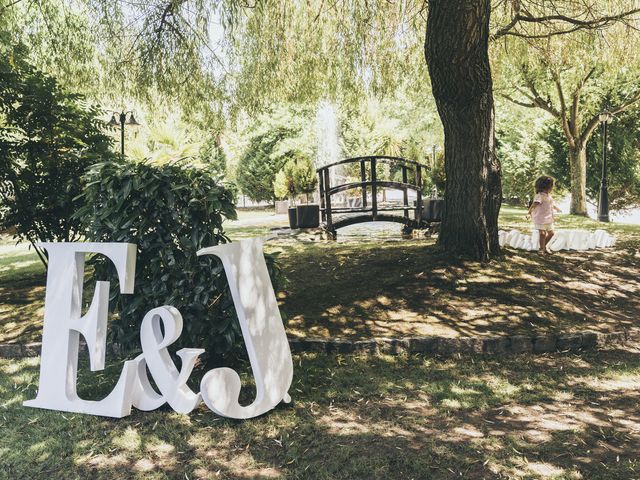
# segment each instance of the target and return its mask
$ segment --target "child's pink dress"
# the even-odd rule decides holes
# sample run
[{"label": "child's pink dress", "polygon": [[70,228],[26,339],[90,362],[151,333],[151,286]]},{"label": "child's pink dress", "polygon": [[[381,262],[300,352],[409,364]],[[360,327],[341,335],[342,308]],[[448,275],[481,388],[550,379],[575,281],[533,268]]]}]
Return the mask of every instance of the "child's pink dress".
[{"label": "child's pink dress", "polygon": [[538,230],[553,230],[553,224],[554,220],[553,211],[553,200],[550,194],[544,192],[536,193],[533,203],[536,204],[540,204],[532,211],[532,220],[534,224],[534,228]]}]

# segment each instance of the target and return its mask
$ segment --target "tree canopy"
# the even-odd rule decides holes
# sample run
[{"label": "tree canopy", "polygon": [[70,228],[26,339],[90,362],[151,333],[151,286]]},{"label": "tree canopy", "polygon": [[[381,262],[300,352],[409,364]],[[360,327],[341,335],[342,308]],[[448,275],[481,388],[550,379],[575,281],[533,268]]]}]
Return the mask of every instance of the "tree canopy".
[{"label": "tree canopy", "polygon": [[517,38],[510,46],[512,50],[500,62],[503,78],[502,96],[518,105],[542,110],[556,121],[565,139],[571,173],[572,213],[586,214],[586,151],[588,142],[602,121],[602,115],[617,115],[632,107],[640,101],[640,85],[637,80],[640,69],[640,35],[634,35],[634,27],[624,21],[596,31],[586,30],[567,35],[538,38]]},{"label": "tree canopy", "polygon": [[82,233],[80,222],[71,217],[77,206],[75,200],[82,190],[81,177],[88,165],[114,157],[111,139],[105,132],[106,125],[97,118],[100,112],[98,107],[87,102],[84,96],[67,91],[59,85],[56,79],[30,64],[23,48],[10,50],[0,49],[0,182],[4,187],[0,193],[0,225],[3,229],[14,227],[16,237],[31,244],[46,265],[46,252],[37,246],[37,242],[54,241],[73,241],[79,239]]},{"label": "tree canopy", "polygon": [[[152,0],[145,2],[94,0],[4,0],[0,5],[0,34],[7,43],[28,43],[33,64],[59,78],[59,82],[115,109],[134,103],[149,111],[178,111],[182,119],[220,141],[215,145],[226,149],[229,177],[233,177],[250,141],[242,132],[275,104],[313,109],[321,101],[331,101],[344,111],[358,113],[367,102],[396,103],[399,113],[380,119],[371,131],[343,128],[345,145],[403,151],[424,159],[432,138],[445,144],[444,166],[450,176],[465,169],[455,156],[453,146],[469,142],[473,136],[463,134],[448,142],[436,117],[445,123],[443,106],[447,93],[433,88],[434,73],[451,66],[444,62],[429,73],[426,63],[443,44],[454,49],[466,47],[460,40],[469,32],[480,32],[477,44],[488,51],[490,63],[484,68],[488,80],[481,89],[477,77],[458,78],[461,91],[485,91],[486,100],[476,113],[484,115],[493,110],[493,90],[496,85],[498,110],[513,109],[523,105],[539,109],[561,128],[568,150],[574,213],[584,213],[586,200],[587,144],[597,126],[602,109],[619,114],[635,103],[640,68],[637,57],[640,0],[482,0],[482,9],[469,14],[479,3],[466,0],[454,0],[462,9],[456,21],[469,17],[456,35],[454,24],[438,31],[426,21],[439,8],[448,6],[440,0],[308,0],[247,2],[243,0]],[[483,143],[495,157],[493,112],[483,133]],[[499,202],[471,229],[495,223]],[[524,172],[510,157],[504,164]],[[492,227],[485,237],[495,243],[496,233]],[[549,151],[543,151],[540,166],[548,162]],[[500,166],[495,162],[496,179],[500,177]],[[509,107],[505,99],[520,105]],[[484,195],[472,188],[472,196]],[[500,197],[500,186],[492,195]],[[508,156],[514,150],[501,149]],[[487,175],[481,181],[487,187]],[[356,138],[361,133],[369,139]]]}]

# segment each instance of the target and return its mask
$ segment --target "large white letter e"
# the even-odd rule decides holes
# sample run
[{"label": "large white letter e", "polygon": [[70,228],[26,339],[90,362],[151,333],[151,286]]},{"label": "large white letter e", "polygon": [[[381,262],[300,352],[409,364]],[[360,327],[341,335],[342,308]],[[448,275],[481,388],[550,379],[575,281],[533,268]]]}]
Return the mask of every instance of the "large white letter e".
[{"label": "large white letter e", "polygon": [[93,299],[86,315],[81,316],[85,253],[95,253],[104,255],[114,263],[118,274],[121,293],[132,293],[134,285],[136,245],[121,243],[42,243],[41,246],[47,249],[49,261],[47,278],[39,389],[35,399],[24,402],[25,406],[122,418],[130,413],[132,392],[135,376],[135,362],[126,361],[117,385],[107,397],[99,401],[84,400],[78,397],[76,389],[79,341],[80,333],[85,338],[89,353],[90,367],[92,371],[104,369],[109,292],[109,282],[97,282]]}]

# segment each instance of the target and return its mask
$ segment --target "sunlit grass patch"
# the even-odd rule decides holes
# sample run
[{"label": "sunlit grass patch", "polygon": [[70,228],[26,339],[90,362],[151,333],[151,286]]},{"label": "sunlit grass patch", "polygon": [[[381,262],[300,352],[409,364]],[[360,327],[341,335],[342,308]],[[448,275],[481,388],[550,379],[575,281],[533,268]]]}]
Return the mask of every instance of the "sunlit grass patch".
[{"label": "sunlit grass patch", "polygon": [[[294,355],[295,375],[291,391],[293,403],[254,420],[237,422],[220,418],[201,405],[189,415],[177,414],[165,407],[153,412],[133,412],[130,417],[118,420],[22,407],[22,401],[35,395],[38,373],[38,359],[0,360],[0,449],[6,478],[121,478],[217,478],[376,478],[491,478],[500,475],[528,478],[548,478],[545,468],[562,470],[561,478],[632,478],[639,462],[632,455],[640,446],[638,403],[640,396],[635,388],[615,391],[609,380],[635,386],[640,378],[640,351],[634,348],[565,355],[555,354],[537,358],[524,357],[443,359],[414,356],[318,355]],[[112,362],[105,372],[88,372],[85,366],[80,369],[79,391],[102,398],[116,381],[122,364]]]},{"label": "sunlit grass patch", "polygon": [[5,288],[12,285],[32,282],[40,277],[43,279],[44,268],[41,262],[34,253],[23,253],[16,255],[10,255],[0,258],[0,288]]}]

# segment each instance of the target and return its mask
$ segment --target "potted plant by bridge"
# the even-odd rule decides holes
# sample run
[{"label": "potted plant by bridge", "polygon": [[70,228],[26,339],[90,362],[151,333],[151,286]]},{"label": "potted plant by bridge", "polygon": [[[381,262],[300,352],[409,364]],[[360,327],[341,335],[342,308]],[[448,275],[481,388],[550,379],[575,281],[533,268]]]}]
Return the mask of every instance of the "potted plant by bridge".
[{"label": "potted plant by bridge", "polygon": [[298,228],[297,221],[297,211],[295,205],[295,200],[297,193],[294,174],[295,165],[293,161],[289,160],[285,164],[282,170],[277,173],[274,182],[274,191],[276,198],[281,199],[288,198],[289,202],[288,215],[290,228],[293,229]]},{"label": "potted plant by bridge", "polygon": [[309,203],[310,194],[313,194],[317,185],[317,179],[315,170],[311,159],[307,156],[301,155],[296,158],[295,167],[293,171],[294,183],[296,191],[305,195],[306,201],[306,205],[298,205],[296,208],[296,215],[298,228],[317,228],[319,225],[319,205]]}]

